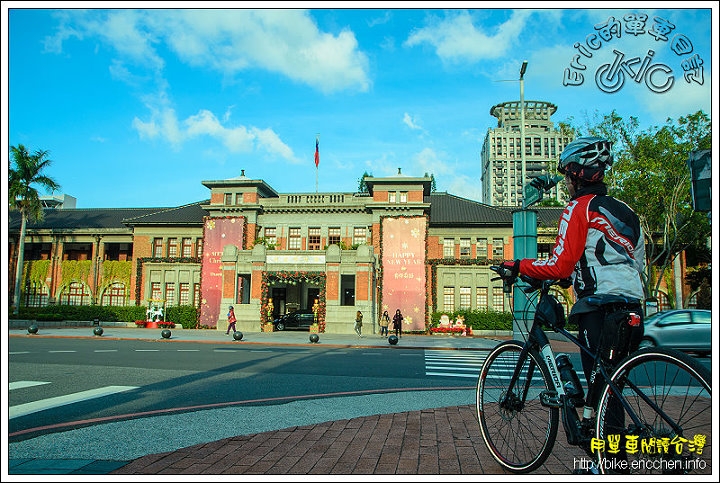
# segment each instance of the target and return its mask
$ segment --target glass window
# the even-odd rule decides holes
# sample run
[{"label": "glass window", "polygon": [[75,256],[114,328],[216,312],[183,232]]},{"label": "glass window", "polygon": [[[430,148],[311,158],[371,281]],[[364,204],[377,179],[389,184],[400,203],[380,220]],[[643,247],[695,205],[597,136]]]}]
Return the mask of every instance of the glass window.
[{"label": "glass window", "polygon": [[460,310],[471,310],[471,287],[460,287]]},{"label": "glass window", "polygon": [[308,250],[320,250],[321,246],[320,247],[321,241],[321,231],[320,227],[312,227],[308,229]]},{"label": "glass window", "polygon": [[408,199],[408,193],[406,192],[400,192],[400,203],[407,203]]},{"label": "glass window", "polygon": [[202,238],[198,238],[196,243],[197,245],[197,257],[202,257],[203,253],[203,251],[204,243]]},{"label": "glass window", "polygon": [[367,239],[366,236],[366,228],[364,227],[356,227],[354,228],[353,237],[353,245],[358,245],[365,244]]},{"label": "glass window", "polygon": [[341,231],[340,227],[330,227],[328,230],[328,243],[329,245],[334,244],[340,245],[341,237]]},{"label": "glass window", "polygon": [[502,287],[493,287],[493,310],[501,312],[504,311],[504,295]]},{"label": "glass window", "polygon": [[443,292],[443,310],[447,312],[454,312],[455,308],[454,297],[455,296],[454,287],[444,287]]},{"label": "glass window", "polygon": [[396,203],[396,193],[394,192],[390,192],[388,193],[389,197],[389,203]]},{"label": "glass window", "polygon": [[168,257],[177,257],[178,253],[178,242],[177,238],[169,238],[168,241]]},{"label": "glass window", "polygon": [[460,257],[465,258],[469,258],[471,254],[471,239],[469,238],[461,238],[459,247],[460,249]]},{"label": "glass window", "polygon": [[162,238],[154,238],[153,241],[153,257],[154,257],[158,258],[163,256],[163,242]]},{"label": "glass window", "polygon": [[151,298],[156,299],[161,299],[162,297],[161,287],[160,282],[152,282],[151,285]]},{"label": "glass window", "polygon": [[289,228],[288,247],[289,250],[301,250],[301,230],[298,226],[293,228]]},{"label": "glass window", "polygon": [[488,291],[487,287],[478,287],[476,291],[476,310],[488,310]]},{"label": "glass window", "polygon": [[443,241],[443,257],[446,258],[455,258],[454,239],[452,238],[445,238]]},{"label": "glass window", "polygon": [[268,245],[271,245],[276,246],[277,242],[276,227],[266,227],[264,230],[264,237]]},{"label": "glass window", "polygon": [[25,305],[28,307],[39,307],[48,305],[48,288],[44,283],[38,282],[29,282],[25,289]]},{"label": "glass window", "polygon": [[114,282],[104,291],[102,299],[102,305],[109,306],[126,306],[126,295],[125,284],[118,282]]},{"label": "glass window", "polygon": [[171,282],[167,282],[165,288],[165,293],[166,307],[171,306],[175,304],[175,284]]},{"label": "glass window", "polygon": [[189,283],[180,283],[179,286],[179,305],[190,305],[189,300]]},{"label": "glass window", "polygon": [[192,243],[190,238],[182,238],[182,257],[186,258],[192,256]]},{"label": "glass window", "polygon": [[230,193],[225,193],[224,196],[224,204],[227,205],[231,205],[232,203],[232,194]]},{"label": "glass window", "polygon": [[198,307],[200,307],[201,303],[201,298],[200,285],[199,283],[195,283],[193,287],[194,305]]},{"label": "glass window", "polygon": [[235,205],[242,205],[243,195],[242,193],[236,193],[235,198]]},{"label": "glass window", "polygon": [[487,259],[487,249],[488,247],[487,238],[477,238],[476,245],[476,255],[478,259]]},{"label": "glass window", "polygon": [[60,298],[60,304],[65,305],[90,305],[90,293],[86,291],[86,285],[80,282],[71,282]]},{"label": "glass window", "polygon": [[504,259],[504,243],[502,238],[494,238],[493,241],[493,259]]}]

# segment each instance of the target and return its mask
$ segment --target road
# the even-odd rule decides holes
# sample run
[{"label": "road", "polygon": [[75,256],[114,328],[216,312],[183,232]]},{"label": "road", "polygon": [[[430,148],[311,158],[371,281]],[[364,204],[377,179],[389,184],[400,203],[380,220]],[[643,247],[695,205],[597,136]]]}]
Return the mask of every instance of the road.
[{"label": "road", "polygon": [[10,417],[8,430],[11,442],[102,421],[132,419],[139,416],[187,412],[241,404],[245,406],[268,406],[303,399],[431,389],[473,390],[485,351],[388,350],[384,348],[355,348],[268,346],[256,346],[183,342],[168,343],[138,340],[68,339],[11,339],[9,346]]}]

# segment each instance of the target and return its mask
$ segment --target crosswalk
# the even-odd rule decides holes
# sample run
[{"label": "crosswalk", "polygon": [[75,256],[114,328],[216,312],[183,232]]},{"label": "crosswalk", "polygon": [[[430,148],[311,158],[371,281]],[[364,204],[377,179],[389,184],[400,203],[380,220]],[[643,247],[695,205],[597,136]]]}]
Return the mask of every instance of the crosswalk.
[{"label": "crosswalk", "polygon": [[483,363],[487,355],[487,351],[461,351],[433,350],[429,349],[425,351],[425,375],[430,376],[453,377],[471,378],[477,379],[479,373]]},{"label": "crosswalk", "polygon": [[[425,351],[425,376],[453,377],[459,377],[477,379],[487,355],[487,351],[461,351],[433,350],[429,349]],[[509,380],[515,367],[509,364],[505,367],[493,365],[499,372],[499,376],[506,376]],[[587,382],[581,370],[578,375],[583,387],[587,388]]]},{"label": "crosswalk", "polygon": [[[15,418],[60,406],[66,405],[127,391],[139,388],[136,386],[106,386],[89,390],[53,397],[16,405],[9,407],[9,419]],[[16,390],[51,383],[44,381],[16,381],[9,384],[9,390]]]}]

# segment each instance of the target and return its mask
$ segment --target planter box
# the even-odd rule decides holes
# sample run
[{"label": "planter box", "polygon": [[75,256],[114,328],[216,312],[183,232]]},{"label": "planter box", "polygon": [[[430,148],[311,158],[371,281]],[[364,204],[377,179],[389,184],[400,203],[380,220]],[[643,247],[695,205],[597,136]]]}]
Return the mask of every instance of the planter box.
[{"label": "planter box", "polygon": [[262,332],[273,332],[274,330],[274,328],[272,324],[264,324],[261,326]]},{"label": "planter box", "polygon": [[309,332],[312,333],[319,333],[319,326],[315,326],[311,325],[309,328]]}]

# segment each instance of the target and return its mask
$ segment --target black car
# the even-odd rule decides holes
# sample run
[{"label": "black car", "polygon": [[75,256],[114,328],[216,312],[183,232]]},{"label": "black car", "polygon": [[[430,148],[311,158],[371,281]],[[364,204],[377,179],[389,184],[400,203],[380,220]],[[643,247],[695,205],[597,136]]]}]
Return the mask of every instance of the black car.
[{"label": "black car", "polygon": [[696,353],[700,355],[706,355],[711,353],[711,311],[699,309],[676,309],[656,313],[646,319],[644,325],[644,335],[639,347],[668,346],[683,351]]},{"label": "black car", "polygon": [[281,316],[274,320],[274,330],[279,331],[290,329],[298,329],[302,330],[307,329],[314,323],[314,312],[310,309],[301,309]]}]

